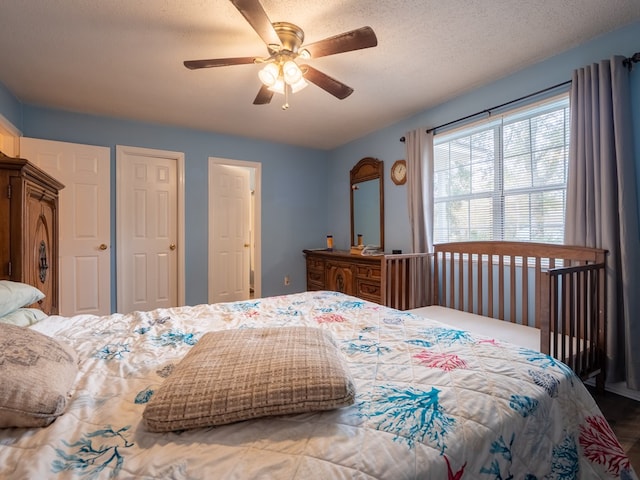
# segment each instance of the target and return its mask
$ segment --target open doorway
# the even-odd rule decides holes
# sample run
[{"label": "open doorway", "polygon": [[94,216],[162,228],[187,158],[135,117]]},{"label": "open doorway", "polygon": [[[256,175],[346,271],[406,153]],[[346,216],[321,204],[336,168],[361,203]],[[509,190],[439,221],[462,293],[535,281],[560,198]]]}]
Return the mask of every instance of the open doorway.
[{"label": "open doorway", "polygon": [[209,228],[208,299],[209,303],[243,300],[261,297],[261,261],[260,256],[261,230],[260,226],[261,210],[261,163],[209,157]]}]

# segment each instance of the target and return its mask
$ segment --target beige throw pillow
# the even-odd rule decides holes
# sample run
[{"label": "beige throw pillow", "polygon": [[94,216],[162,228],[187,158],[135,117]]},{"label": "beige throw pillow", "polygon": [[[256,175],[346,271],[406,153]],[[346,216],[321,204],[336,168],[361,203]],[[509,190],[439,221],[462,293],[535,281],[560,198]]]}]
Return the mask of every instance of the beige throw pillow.
[{"label": "beige throw pillow", "polygon": [[153,396],[145,408],[143,418],[149,430],[159,432],[220,425],[260,417],[332,409],[353,404],[355,395],[355,388],[347,367],[331,334],[318,328],[302,327],[281,327],[283,328],[238,329],[206,333],[185,356]]},{"label": "beige throw pillow", "polygon": [[11,427],[44,427],[51,423],[65,411],[69,394],[78,372],[76,353],[72,348],[32,329],[9,324],[0,323],[0,428]]}]

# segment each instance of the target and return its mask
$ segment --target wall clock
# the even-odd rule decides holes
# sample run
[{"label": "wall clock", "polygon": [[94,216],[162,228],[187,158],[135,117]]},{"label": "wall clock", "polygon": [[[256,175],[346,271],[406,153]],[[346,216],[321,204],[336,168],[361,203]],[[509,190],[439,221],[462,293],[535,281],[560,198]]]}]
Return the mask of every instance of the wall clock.
[{"label": "wall clock", "polygon": [[398,160],[394,162],[391,168],[391,178],[393,182],[397,185],[402,185],[406,183],[407,168],[405,160]]}]

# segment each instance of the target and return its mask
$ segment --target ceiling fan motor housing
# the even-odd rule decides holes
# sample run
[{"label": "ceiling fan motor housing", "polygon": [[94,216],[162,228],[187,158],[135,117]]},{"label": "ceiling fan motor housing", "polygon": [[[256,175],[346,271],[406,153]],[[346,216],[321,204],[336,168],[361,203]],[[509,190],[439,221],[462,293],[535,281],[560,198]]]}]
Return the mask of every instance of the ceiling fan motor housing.
[{"label": "ceiling fan motor housing", "polygon": [[302,29],[294,24],[287,22],[274,22],[273,26],[281,42],[282,46],[276,45],[269,45],[269,49],[272,54],[284,50],[291,52],[297,56],[300,47],[304,41],[304,33]]}]

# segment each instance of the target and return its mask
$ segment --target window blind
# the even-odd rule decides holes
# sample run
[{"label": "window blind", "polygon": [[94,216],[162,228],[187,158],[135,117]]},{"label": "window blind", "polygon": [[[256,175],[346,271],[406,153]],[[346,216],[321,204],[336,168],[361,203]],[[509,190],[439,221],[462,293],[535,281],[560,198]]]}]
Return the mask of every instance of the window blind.
[{"label": "window blind", "polygon": [[508,240],[562,243],[564,235],[564,213],[569,141],[569,100],[567,94],[562,97],[516,110],[445,134],[437,135],[434,141],[434,243],[474,240]]}]

